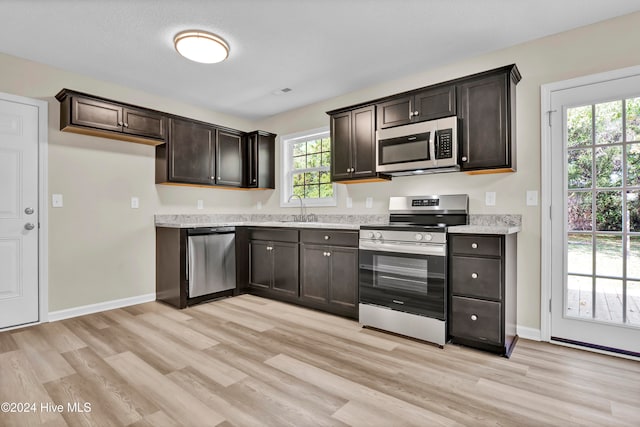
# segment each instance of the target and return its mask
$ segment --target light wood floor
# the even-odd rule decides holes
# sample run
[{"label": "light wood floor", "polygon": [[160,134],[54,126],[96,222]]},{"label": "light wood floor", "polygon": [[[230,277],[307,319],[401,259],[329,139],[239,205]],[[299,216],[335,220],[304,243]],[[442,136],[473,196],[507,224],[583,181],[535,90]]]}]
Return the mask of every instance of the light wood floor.
[{"label": "light wood floor", "polygon": [[[156,302],[0,333],[0,402],[36,403],[35,413],[0,413],[0,426],[56,425],[124,426],[359,426],[504,425],[509,426],[640,425],[640,363],[542,343],[520,340],[510,360],[457,345],[447,345],[444,349],[372,330],[360,328],[357,322],[265,299],[246,295],[197,306],[181,311]],[[77,403],[82,409],[89,402],[91,412],[69,412],[68,404]],[[48,403],[64,405],[63,414],[41,409]]]}]

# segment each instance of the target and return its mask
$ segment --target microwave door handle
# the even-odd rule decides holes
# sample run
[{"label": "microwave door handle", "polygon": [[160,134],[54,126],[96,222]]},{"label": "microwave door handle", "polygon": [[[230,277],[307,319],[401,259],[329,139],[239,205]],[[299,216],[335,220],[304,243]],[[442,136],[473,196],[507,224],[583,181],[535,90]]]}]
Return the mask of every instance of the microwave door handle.
[{"label": "microwave door handle", "polygon": [[434,128],[430,133],[429,149],[430,153],[430,157],[433,165],[437,167],[437,162],[435,154],[435,140],[436,142],[435,135],[436,131]]}]

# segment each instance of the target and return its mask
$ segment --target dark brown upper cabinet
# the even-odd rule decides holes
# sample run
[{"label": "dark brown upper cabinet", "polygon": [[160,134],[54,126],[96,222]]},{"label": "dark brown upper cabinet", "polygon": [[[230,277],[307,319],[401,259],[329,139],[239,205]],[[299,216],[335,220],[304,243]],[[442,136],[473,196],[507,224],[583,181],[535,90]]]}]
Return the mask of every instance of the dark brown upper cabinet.
[{"label": "dark brown upper cabinet", "polygon": [[247,133],[246,138],[245,172],[244,177],[245,187],[255,189],[275,189],[275,135],[267,132],[259,131]]},{"label": "dark brown upper cabinet", "polygon": [[156,162],[160,158],[166,161],[165,165],[159,167],[168,167],[164,181],[176,183],[205,184],[211,185],[215,183],[215,140],[216,132],[215,128],[193,121],[175,118],[170,118],[168,144],[156,148]]},{"label": "dark brown upper cabinet", "polygon": [[506,67],[479,74],[460,82],[458,86],[458,115],[461,125],[458,135],[461,170],[473,173],[500,172],[510,172],[516,170],[516,146],[515,142],[516,134],[515,118],[516,96],[516,84],[522,79],[516,65]]},{"label": "dark brown upper cabinet", "polygon": [[438,86],[405,94],[377,104],[376,106],[377,114],[377,123],[378,129],[382,129],[410,123],[436,119],[451,116],[456,114],[456,98],[455,85],[440,85]]},{"label": "dark brown upper cabinet", "polygon": [[69,90],[64,89],[55,96],[61,104],[60,123],[60,129],[64,131],[109,138],[150,145],[156,145],[165,143],[166,129],[166,118],[164,114],[156,111],[117,102]]},{"label": "dark brown upper cabinet", "polygon": [[389,179],[384,175],[377,174],[375,170],[376,161],[375,150],[375,105],[371,105],[351,110],[335,112],[330,112],[330,129],[332,150],[331,163],[331,180],[345,183],[382,180]]},{"label": "dark brown upper cabinet", "polygon": [[217,130],[215,164],[216,175],[215,184],[236,187],[241,187],[243,183],[243,166],[244,144],[244,139],[241,133],[234,133],[222,130]]}]

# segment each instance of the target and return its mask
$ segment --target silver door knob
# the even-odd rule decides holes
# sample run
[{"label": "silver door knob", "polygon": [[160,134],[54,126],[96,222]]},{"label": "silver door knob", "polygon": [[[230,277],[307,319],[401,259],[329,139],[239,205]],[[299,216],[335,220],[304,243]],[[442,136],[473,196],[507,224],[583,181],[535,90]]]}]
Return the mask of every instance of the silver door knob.
[{"label": "silver door knob", "polygon": [[36,226],[32,223],[26,223],[24,226],[25,229],[28,230],[33,230],[35,227]]},{"label": "silver door knob", "polygon": [[28,215],[32,215],[34,213],[34,209],[30,207],[27,207],[24,212]]}]

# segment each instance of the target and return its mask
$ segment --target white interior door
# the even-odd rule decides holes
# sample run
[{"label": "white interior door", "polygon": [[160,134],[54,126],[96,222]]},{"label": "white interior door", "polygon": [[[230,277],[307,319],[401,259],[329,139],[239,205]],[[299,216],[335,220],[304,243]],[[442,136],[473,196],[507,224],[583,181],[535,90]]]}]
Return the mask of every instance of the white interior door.
[{"label": "white interior door", "polygon": [[39,320],[38,229],[39,224],[38,199],[38,107],[0,98],[0,328],[35,322]]},{"label": "white interior door", "polygon": [[551,340],[560,341],[640,356],[640,75],[569,87],[551,92],[551,219]]}]

